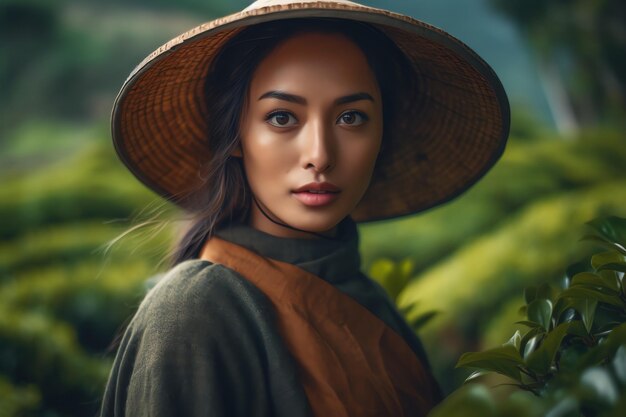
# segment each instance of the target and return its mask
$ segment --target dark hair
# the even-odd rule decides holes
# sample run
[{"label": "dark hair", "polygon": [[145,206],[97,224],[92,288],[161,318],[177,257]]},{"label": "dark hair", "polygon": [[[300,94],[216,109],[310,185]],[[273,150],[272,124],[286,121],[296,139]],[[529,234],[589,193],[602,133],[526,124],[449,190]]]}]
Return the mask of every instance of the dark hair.
[{"label": "dark hair", "polygon": [[411,65],[395,43],[378,29],[366,23],[335,18],[307,18],[280,20],[258,24],[244,29],[227,42],[213,61],[207,73],[205,92],[206,104],[211,110],[208,121],[208,145],[212,155],[200,174],[203,180],[198,189],[189,196],[187,206],[193,216],[190,225],[169,257],[172,266],[185,260],[198,257],[203,243],[212,236],[217,228],[228,222],[246,222],[250,208],[251,197],[240,158],[230,156],[239,144],[239,128],[251,79],[260,62],[279,44],[297,33],[308,32],[337,33],[345,36],[356,44],[363,52],[380,88],[383,104],[383,153],[391,147],[389,130],[399,99],[400,90],[414,92]]}]

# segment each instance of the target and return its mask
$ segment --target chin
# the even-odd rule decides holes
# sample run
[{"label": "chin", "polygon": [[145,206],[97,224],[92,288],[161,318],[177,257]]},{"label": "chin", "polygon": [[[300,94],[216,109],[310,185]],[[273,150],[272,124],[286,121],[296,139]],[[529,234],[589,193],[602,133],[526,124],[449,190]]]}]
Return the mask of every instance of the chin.
[{"label": "chin", "polygon": [[323,233],[332,231],[346,216],[346,214],[340,215],[330,215],[322,213],[310,215],[304,215],[293,221],[288,223],[290,225],[299,229],[317,233]]}]

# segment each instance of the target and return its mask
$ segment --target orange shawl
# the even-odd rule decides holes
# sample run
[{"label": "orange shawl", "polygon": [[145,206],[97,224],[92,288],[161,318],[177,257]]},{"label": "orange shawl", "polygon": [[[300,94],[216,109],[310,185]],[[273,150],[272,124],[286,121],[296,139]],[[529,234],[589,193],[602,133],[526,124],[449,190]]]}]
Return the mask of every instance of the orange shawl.
[{"label": "orange shawl", "polygon": [[213,236],[204,246],[200,257],[213,263],[223,265],[237,272],[261,290],[269,299],[275,309],[280,333],[297,364],[303,386],[315,417],[425,416],[436,403],[436,382],[403,338],[368,310],[324,280],[294,265],[263,257],[245,248]]}]

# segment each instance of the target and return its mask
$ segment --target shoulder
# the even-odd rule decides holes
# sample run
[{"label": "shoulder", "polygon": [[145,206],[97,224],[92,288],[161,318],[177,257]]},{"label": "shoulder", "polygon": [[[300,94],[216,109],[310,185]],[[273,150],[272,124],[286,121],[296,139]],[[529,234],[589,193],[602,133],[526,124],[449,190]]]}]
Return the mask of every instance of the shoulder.
[{"label": "shoulder", "polygon": [[271,316],[271,306],[266,296],[251,283],[232,270],[221,265],[213,264],[203,260],[194,259],[182,262],[168,271],[145,296],[131,324],[134,328],[156,332],[163,336],[172,336],[186,338],[190,335],[207,335],[228,333],[229,329],[239,328],[244,325],[250,331],[259,326],[259,321]]},{"label": "shoulder", "polygon": [[[266,405],[267,392],[258,388],[266,379],[267,352],[271,350],[282,352],[269,301],[257,288],[235,272],[225,267],[200,260],[190,260],[181,263],[165,273],[145,297],[125,332],[114,362],[103,402],[103,415],[126,415],[177,415],[200,416],[252,415]],[[254,396],[250,393],[250,386],[255,387]]]},{"label": "shoulder", "polygon": [[148,293],[145,299],[146,301],[155,298],[186,297],[196,295],[205,294],[217,291],[232,290],[243,290],[243,287],[248,287],[247,281],[234,271],[222,265],[217,264],[213,264],[207,261],[198,259],[191,259],[178,264],[165,273]]},{"label": "shoulder", "polygon": [[145,309],[157,304],[159,308],[175,307],[179,309],[183,307],[196,308],[218,302],[223,306],[228,302],[239,302],[242,295],[252,297],[251,301],[264,299],[263,294],[252,284],[234,271],[222,265],[215,264],[202,260],[194,259],[182,262],[168,271],[147,294],[143,302]]}]

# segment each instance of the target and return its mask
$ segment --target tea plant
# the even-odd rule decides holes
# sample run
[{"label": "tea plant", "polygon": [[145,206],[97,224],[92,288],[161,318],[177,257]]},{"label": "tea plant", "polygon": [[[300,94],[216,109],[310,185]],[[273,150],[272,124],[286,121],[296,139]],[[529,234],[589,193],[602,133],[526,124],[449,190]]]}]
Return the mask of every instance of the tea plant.
[{"label": "tea plant", "polygon": [[[510,378],[517,387],[537,397],[533,405],[522,395],[516,394],[515,401],[526,406],[516,407],[515,416],[617,416],[626,404],[626,283],[624,277],[626,270],[626,218],[607,217],[588,222],[593,232],[582,238],[608,249],[592,256],[589,262],[576,264],[567,269],[564,288],[558,290],[546,284],[527,288],[524,295],[526,303],[521,309],[528,319],[518,322],[528,329],[523,332],[517,331],[505,345],[481,352],[473,352],[462,355],[456,366],[477,369],[467,380],[471,381],[487,373],[497,373]],[[464,410],[469,403],[480,404],[482,416],[511,415],[511,404],[497,404],[489,392],[480,387],[463,388],[433,412],[432,416],[444,416],[467,415]]]}]

